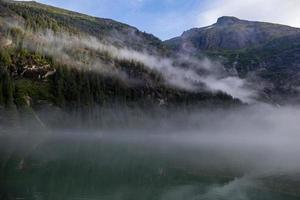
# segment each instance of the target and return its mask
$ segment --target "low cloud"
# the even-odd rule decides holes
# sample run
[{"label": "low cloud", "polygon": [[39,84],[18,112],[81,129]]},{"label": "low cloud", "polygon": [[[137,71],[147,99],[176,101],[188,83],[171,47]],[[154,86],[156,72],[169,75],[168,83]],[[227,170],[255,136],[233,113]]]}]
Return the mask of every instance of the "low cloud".
[{"label": "low cloud", "polygon": [[[219,110],[215,109],[197,109],[187,110],[179,108],[175,111],[155,113],[152,109],[147,111],[150,115],[140,115],[139,119],[144,119],[137,124],[136,113],[132,109],[125,118],[121,109],[106,112],[113,114],[118,119],[107,129],[80,129],[66,129],[60,130],[49,127],[49,131],[40,131],[30,126],[30,123],[24,123],[26,128],[20,129],[21,135],[12,128],[7,129],[0,129],[0,138],[1,150],[8,153],[7,159],[13,154],[20,155],[15,169],[23,163],[34,169],[48,169],[54,166],[72,171],[76,167],[76,174],[66,174],[72,181],[74,177],[95,174],[99,181],[99,171],[108,173],[100,173],[102,178],[107,178],[116,190],[125,185],[136,194],[138,187],[134,183],[150,183],[150,188],[156,187],[153,181],[157,180],[167,186],[160,189],[155,195],[159,195],[163,199],[219,199],[252,199],[254,191],[267,191],[271,194],[283,193],[299,195],[298,184],[300,170],[299,123],[300,111],[299,107],[284,107],[278,108],[267,105],[257,105],[239,108]],[[125,121],[133,126],[123,128],[119,125]],[[70,118],[67,119],[72,125],[77,123]],[[95,124],[99,123],[99,118],[93,118]],[[31,130],[27,135],[22,132],[27,129]],[[61,183],[61,174],[55,178]],[[106,120],[108,116],[104,113],[102,120]],[[38,165],[27,165],[32,162]],[[114,189],[111,194],[116,194]],[[81,184],[77,187],[82,188]]]},{"label": "low cloud", "polygon": [[[248,103],[253,101],[257,93],[248,87],[247,81],[227,73],[223,66],[217,61],[211,61],[206,58],[201,60],[189,57],[185,55],[179,55],[175,58],[150,55],[147,50],[138,51],[123,47],[121,48],[113,46],[110,41],[105,42],[101,42],[96,38],[88,35],[82,36],[76,36],[65,33],[55,33],[50,30],[38,32],[33,32],[23,29],[26,38],[22,42],[23,47],[53,57],[57,62],[65,64],[71,67],[81,68],[87,70],[91,70],[111,76],[115,76],[125,81],[129,79],[124,72],[114,66],[114,60],[122,60],[135,61],[141,63],[146,67],[163,75],[166,84],[170,86],[192,91],[198,91],[205,90],[213,92],[217,92],[221,91],[241,100]],[[96,54],[107,54],[112,58],[108,62]],[[10,23],[9,28],[15,27],[21,29],[21,25]]]}]

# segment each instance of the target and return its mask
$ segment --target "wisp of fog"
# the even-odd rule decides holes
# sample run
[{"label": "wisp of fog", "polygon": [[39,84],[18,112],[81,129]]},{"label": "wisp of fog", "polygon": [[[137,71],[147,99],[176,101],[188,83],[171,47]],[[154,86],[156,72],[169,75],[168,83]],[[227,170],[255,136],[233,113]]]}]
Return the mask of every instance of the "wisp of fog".
[{"label": "wisp of fog", "polygon": [[[106,53],[113,59],[134,61],[142,63],[146,67],[162,74],[167,84],[174,87],[189,90],[207,90],[213,92],[221,91],[250,104],[255,101],[257,91],[251,88],[246,79],[242,79],[235,75],[227,72],[224,67],[217,61],[212,61],[207,58],[200,59],[196,59],[186,55],[176,55],[176,57],[163,57],[149,53],[145,50],[138,51],[124,47],[117,47],[112,45],[113,41],[100,41],[95,37],[88,35],[73,35],[63,32],[54,32],[50,30],[35,32],[25,29],[23,25],[14,21],[6,25],[9,28],[17,28],[23,31],[25,36],[22,42],[23,48],[33,50],[52,57],[59,63],[67,65],[71,67],[76,67],[81,69],[90,70],[110,76],[116,77],[124,81],[129,81],[124,72],[114,67],[113,63],[108,63],[104,60],[98,57],[92,56],[88,51],[95,51],[99,53]],[[182,67],[182,65],[187,66],[189,67]],[[6,21],[12,21],[11,19]]]}]

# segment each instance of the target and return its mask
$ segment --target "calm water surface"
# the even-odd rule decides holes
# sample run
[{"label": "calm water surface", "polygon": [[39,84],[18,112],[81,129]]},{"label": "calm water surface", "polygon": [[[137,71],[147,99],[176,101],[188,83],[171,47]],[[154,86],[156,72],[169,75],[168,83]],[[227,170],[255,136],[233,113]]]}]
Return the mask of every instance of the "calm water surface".
[{"label": "calm water surface", "polygon": [[[216,156],[210,148],[201,149],[185,146],[165,144],[163,138],[155,136],[141,139],[135,135],[108,137],[99,134],[86,136],[69,134],[49,137],[35,141],[25,137],[20,137],[24,142],[17,141],[19,138],[2,137],[1,160],[0,199],[48,200],[87,200],[106,199],[111,200],[116,199],[135,200],[184,200],[189,199],[194,200],[278,200],[300,200],[299,192],[300,184],[296,179],[291,180],[285,177],[253,176],[231,168],[227,164],[222,165],[222,156]],[[211,162],[219,158],[221,162]]]}]

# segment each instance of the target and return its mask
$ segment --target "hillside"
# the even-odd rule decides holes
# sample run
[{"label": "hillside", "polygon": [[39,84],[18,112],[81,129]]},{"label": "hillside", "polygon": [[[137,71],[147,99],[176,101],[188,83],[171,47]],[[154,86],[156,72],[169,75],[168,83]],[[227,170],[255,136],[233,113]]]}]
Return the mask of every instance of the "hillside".
[{"label": "hillside", "polygon": [[140,31],[136,28],[110,19],[97,18],[66,10],[46,5],[32,1],[33,2],[24,2],[20,1],[16,2],[3,2],[2,0],[0,8],[0,17],[15,17],[24,22],[26,27],[35,30],[39,30],[50,29],[54,31],[67,31],[76,34],[84,34],[93,36],[104,42],[111,43],[117,46],[124,46],[138,50],[146,49],[153,52],[164,49],[164,47],[159,39],[152,35]]},{"label": "hillside", "polygon": [[[73,111],[79,109],[93,108],[95,106],[111,106],[115,104],[123,104],[129,106],[140,106],[144,107],[198,104],[239,104],[239,100],[219,91],[212,92],[201,89],[192,90],[178,85],[178,80],[173,79],[174,73],[181,70],[173,66],[172,62],[164,57],[166,50],[164,44],[154,36],[141,32],[135,28],[112,20],[96,18],[33,2],[10,2],[0,1],[0,29],[1,43],[0,60],[1,68],[0,91],[0,105],[7,107],[15,107],[19,109],[26,107],[36,109],[47,106],[53,106]],[[184,76],[181,80],[181,84],[189,83]],[[160,68],[169,69],[167,76]]]}]

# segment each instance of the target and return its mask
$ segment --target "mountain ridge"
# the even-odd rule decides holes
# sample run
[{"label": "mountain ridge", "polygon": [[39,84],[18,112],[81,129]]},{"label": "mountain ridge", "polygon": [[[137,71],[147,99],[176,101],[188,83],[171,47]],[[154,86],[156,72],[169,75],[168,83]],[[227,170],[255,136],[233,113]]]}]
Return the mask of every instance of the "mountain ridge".
[{"label": "mountain ridge", "polygon": [[[79,104],[90,105],[121,99],[126,102],[143,101],[150,98],[153,103],[166,105],[171,102],[205,101],[218,102],[226,101],[238,102],[236,98],[224,93],[222,89],[231,90],[232,85],[236,89],[243,89],[245,83],[258,90],[258,100],[267,101],[288,98],[298,93],[298,75],[294,75],[289,79],[292,74],[298,74],[298,37],[300,29],[276,24],[243,20],[230,16],[220,17],[215,24],[205,27],[192,29],[184,32],[180,37],[163,42],[151,34],[143,33],[134,27],[108,19],[98,18],[34,2],[17,2],[9,3],[0,1],[0,15],[2,22],[7,23],[5,17],[10,16],[23,23],[23,28],[14,27],[7,30],[0,27],[1,43],[5,48],[1,59],[4,67],[4,77],[12,82],[9,100],[0,97],[0,102],[19,102],[23,105],[29,104],[28,99],[39,103],[41,99],[49,101],[59,106],[67,104],[79,106]],[[180,88],[172,88],[166,84],[170,79],[174,78],[174,74],[163,75],[167,70],[177,73],[184,73],[179,82],[190,81],[191,85],[201,88],[195,91],[185,91]],[[93,65],[117,72],[119,77],[108,77],[89,71]],[[46,54],[48,47],[54,48],[55,53],[55,45],[61,49],[62,56],[68,56],[69,60],[63,62],[58,53]],[[217,62],[208,64],[212,69],[202,67],[203,58]],[[40,40],[49,46],[27,49],[28,46],[39,45]],[[64,65],[69,64],[82,65],[79,69]],[[24,88],[24,84],[37,92],[31,93],[29,88]],[[124,82],[124,77],[132,79],[128,82]],[[76,85],[77,81],[83,81],[83,85]],[[218,70],[214,69],[215,64],[221,66]],[[172,67],[165,71],[166,64]],[[47,36],[53,39],[47,42]],[[147,66],[146,62],[150,62],[152,66]],[[89,88],[86,92],[83,86]],[[203,80],[197,79],[204,76]],[[160,66],[164,70],[158,70]],[[62,44],[56,43],[61,40]],[[29,41],[23,40],[27,37]],[[72,41],[76,43],[74,47]]]},{"label": "mountain ridge", "polygon": [[220,49],[227,50],[235,50],[247,48],[251,48],[267,43],[274,39],[285,36],[290,35],[296,34],[300,34],[300,28],[291,27],[289,26],[265,22],[261,22],[244,20],[239,19],[235,17],[227,16],[222,17],[218,18],[217,22],[209,26],[198,28],[193,28],[187,31],[184,31],[182,35],[165,41],[164,42],[167,46],[177,51],[184,51],[188,52],[204,50],[216,50]]},{"label": "mountain ridge", "polygon": [[[146,50],[152,53],[159,51],[163,52],[164,46],[160,39],[151,34],[139,31],[137,28],[124,23],[118,22],[114,20],[105,18],[93,17],[88,15],[51,6],[33,1],[33,2],[22,1],[14,2],[6,2],[2,1],[2,7],[4,6],[2,13],[9,11],[20,16],[25,15],[30,18],[24,21],[31,21],[31,24],[24,24],[34,29],[42,28],[45,29],[59,29],[59,27],[63,27],[66,31],[70,31],[74,33],[82,33],[93,36],[104,42],[109,42],[121,47],[124,46],[137,50]],[[46,23],[42,24],[43,19]],[[52,26],[46,26],[50,24]],[[31,12],[30,14],[26,12]],[[37,27],[33,26],[37,25]]]}]

